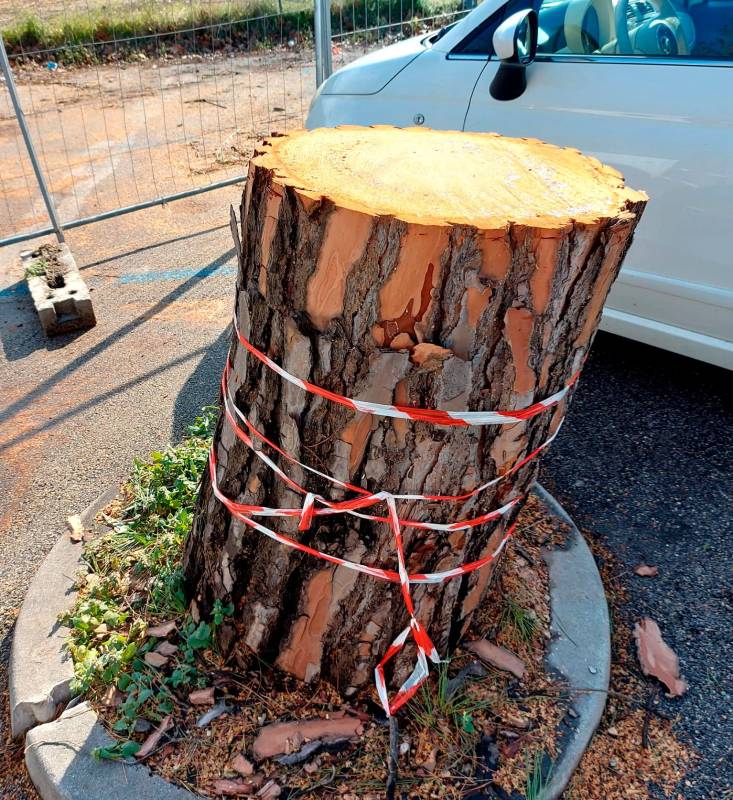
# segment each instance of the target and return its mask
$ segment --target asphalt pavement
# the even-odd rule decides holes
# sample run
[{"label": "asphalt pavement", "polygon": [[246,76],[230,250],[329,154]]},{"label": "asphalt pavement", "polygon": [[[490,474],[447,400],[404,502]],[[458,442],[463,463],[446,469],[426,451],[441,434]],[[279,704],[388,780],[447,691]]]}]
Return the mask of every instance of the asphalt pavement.
[{"label": "asphalt pavement", "polygon": [[[0,673],[0,744],[7,738],[5,669],[14,619],[34,570],[63,530],[66,516],[80,511],[104,489],[125,477],[135,456],[142,456],[180,436],[199,408],[216,397],[233,294],[234,258],[227,222],[229,202],[237,203],[236,187],[70,232],[68,242],[91,289],[98,321],[95,330],[47,341],[41,332],[12,250],[0,250],[0,485]],[[733,699],[731,616],[733,601],[733,532],[730,515],[730,445],[732,438],[728,373],[616,337],[599,335],[564,429],[544,462],[541,479],[582,526],[601,538],[629,570],[640,560],[660,566],[659,578],[643,581],[629,574],[628,621],[645,613],[657,619],[667,641],[678,650],[691,691],[669,707],[680,714],[679,733],[702,754],[684,789],[685,800],[722,798],[721,790],[733,783]],[[21,800],[32,797],[18,769],[0,776],[0,797]]]},{"label": "asphalt pavement", "polygon": [[[664,702],[665,711],[680,718],[675,730],[701,756],[681,787],[685,800],[722,800],[733,796],[733,422],[730,372],[602,332],[597,338],[563,430],[542,463],[541,479],[584,531],[598,537],[620,562],[629,596],[621,611],[627,625],[646,615],[656,620],[667,643],[677,652],[690,689],[684,697]],[[656,579],[634,576],[633,567],[643,561],[660,569]]]}]

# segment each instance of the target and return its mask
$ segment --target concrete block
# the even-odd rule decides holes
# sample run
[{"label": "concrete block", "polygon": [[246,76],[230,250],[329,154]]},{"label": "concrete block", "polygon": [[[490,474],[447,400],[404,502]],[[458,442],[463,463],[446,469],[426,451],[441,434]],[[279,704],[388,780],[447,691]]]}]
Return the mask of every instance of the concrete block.
[{"label": "concrete block", "polygon": [[[96,322],[89,291],[76,266],[75,261],[65,243],[58,246],[60,251],[57,257],[60,265],[58,277],[51,285],[45,275],[27,276],[27,283],[44,332],[49,337],[78,330],[88,329],[95,326]],[[39,251],[27,251],[21,254],[21,261],[25,271],[40,255]]]}]

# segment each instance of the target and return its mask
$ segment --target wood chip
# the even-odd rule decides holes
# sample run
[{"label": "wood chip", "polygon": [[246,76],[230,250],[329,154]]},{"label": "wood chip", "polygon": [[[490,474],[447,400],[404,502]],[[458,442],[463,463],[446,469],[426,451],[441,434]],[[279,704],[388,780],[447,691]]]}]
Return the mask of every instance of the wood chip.
[{"label": "wood chip", "polygon": [[257,796],[263,798],[263,800],[272,800],[280,796],[282,790],[278,783],[274,780],[270,780],[258,791]]},{"label": "wood chip", "polygon": [[634,568],[634,572],[637,576],[646,577],[656,577],[659,573],[658,567],[645,564],[646,563],[641,562]]},{"label": "wood chip", "polygon": [[69,537],[72,542],[77,543],[81,542],[83,540],[84,528],[80,515],[77,514],[67,517],[67,522],[70,532]]},{"label": "wood chip", "polygon": [[240,753],[236,756],[234,758],[231,763],[231,768],[243,777],[250,777],[254,772],[254,765]]},{"label": "wood chip", "polygon": [[156,729],[146,738],[140,749],[135,755],[138,760],[142,759],[151,754],[157,747],[160,741],[167,731],[173,727],[173,717],[169,715],[163,719]]},{"label": "wood chip", "polygon": [[156,624],[157,625],[147,628],[145,635],[160,638],[164,638],[174,631],[176,630],[176,622],[172,620]]},{"label": "wood chip", "polygon": [[481,639],[467,644],[466,648],[477,655],[483,660],[492,666],[500,670],[509,672],[519,679],[523,678],[525,670],[525,663],[517,656],[508,650],[485,639]]},{"label": "wood chip", "polygon": [[145,654],[144,661],[151,666],[158,668],[162,668],[167,664],[169,659],[165,656],[156,652],[152,651]]},{"label": "wood chip", "polygon": [[351,738],[360,735],[363,731],[363,724],[358,718],[347,716],[328,719],[316,719],[274,723],[261,729],[252,746],[252,752],[256,760],[261,760],[279,755],[291,753],[298,751],[303,743],[319,739],[332,738]]},{"label": "wood chip", "polygon": [[657,623],[649,617],[644,617],[640,623],[636,623],[634,630],[640,664],[645,675],[651,675],[657,678],[665,684],[669,690],[669,696],[673,697],[683,695],[688,687],[686,682],[680,677],[678,657],[674,652],[664,641]]},{"label": "wood chip", "polygon": [[215,689],[213,686],[192,691],[188,697],[190,703],[194,705],[213,705],[215,701]]},{"label": "wood chip", "polygon": [[246,796],[255,794],[257,787],[252,780],[246,781],[242,779],[222,779],[224,778],[213,781],[212,788],[215,794],[226,796]]}]

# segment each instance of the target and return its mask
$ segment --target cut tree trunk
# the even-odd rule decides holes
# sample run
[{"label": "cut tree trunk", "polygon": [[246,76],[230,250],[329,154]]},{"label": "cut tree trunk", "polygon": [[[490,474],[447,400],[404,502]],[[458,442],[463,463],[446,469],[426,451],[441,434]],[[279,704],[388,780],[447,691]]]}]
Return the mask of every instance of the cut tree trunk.
[{"label": "cut tree trunk", "polygon": [[[241,209],[241,246],[236,293],[236,318],[240,334],[290,373],[340,395],[373,402],[453,411],[522,409],[561,390],[582,365],[598,325],[602,308],[647,199],[624,185],[622,175],[593,159],[533,140],[417,129],[349,128],[294,132],[265,142],[251,162]],[[223,645],[245,657],[252,652],[303,680],[326,677],[348,694],[371,680],[375,664],[408,619],[399,587],[284,546],[237,521],[214,495],[207,473],[184,559],[189,594],[204,614],[217,599],[235,604],[233,624],[223,629]],[[566,413],[568,397],[539,415],[511,425],[451,426],[362,414],[288,383],[249,353],[232,334],[230,387],[237,405],[257,429],[298,461],[346,482],[395,494],[459,495],[503,473],[548,439]],[[257,518],[259,522],[326,552],[358,562],[396,569],[394,538],[388,525],[342,514],[316,517],[308,530],[298,531],[298,519]],[[235,501],[277,508],[301,507],[304,499],[251,452],[222,415],[214,439],[219,489]],[[443,655],[458,643],[488,588],[494,564],[444,583],[411,587],[418,617]],[[403,528],[408,572],[437,572],[476,560],[496,550],[521,504],[504,517],[472,529],[441,532]],[[476,517],[528,492],[537,470],[536,458],[493,487],[464,502],[400,501],[399,517],[443,523]],[[280,456],[266,445],[259,445],[297,483],[336,502],[354,496]],[[395,661],[395,680],[405,678],[415,655],[407,647]],[[384,503],[366,511],[385,516]]]}]

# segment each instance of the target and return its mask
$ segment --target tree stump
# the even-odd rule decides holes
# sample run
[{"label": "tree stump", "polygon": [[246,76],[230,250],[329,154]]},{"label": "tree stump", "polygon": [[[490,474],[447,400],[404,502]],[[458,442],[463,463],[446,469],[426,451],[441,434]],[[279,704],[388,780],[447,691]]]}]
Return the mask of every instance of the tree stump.
[{"label": "tree stump", "polygon": [[[599,323],[602,308],[647,199],[625,186],[621,174],[578,152],[527,139],[415,129],[341,127],[273,136],[253,156],[242,204],[235,319],[240,336],[289,373],[337,395],[373,403],[447,411],[530,410],[501,424],[445,424],[445,415],[429,421],[366,414],[289,382],[232,336],[228,389],[233,404],[251,423],[248,429],[235,413],[220,418],[213,443],[219,491],[236,502],[276,509],[304,508],[303,488],[335,503],[359,495],[342,484],[399,495],[462,496],[460,501],[399,500],[398,516],[419,526],[401,526],[408,573],[441,572],[491,555],[504,539],[536,474],[537,458],[524,460],[552,437],[566,412],[569,395],[539,411],[531,406],[567,388],[582,366]],[[348,695],[370,681],[375,665],[409,619],[399,587],[273,541],[233,515],[214,495],[207,473],[184,559],[189,594],[205,613],[217,599],[235,604],[234,619],[221,635],[225,650],[256,654],[302,680],[327,677]],[[299,517],[251,518],[317,550],[355,562],[397,570],[394,531],[387,523],[348,514],[318,515],[301,525]],[[487,589],[494,564],[442,583],[411,585],[417,617],[443,655],[460,640]],[[509,510],[488,523],[452,530],[422,530],[419,524],[476,520],[507,504]],[[416,652],[408,645],[393,662],[393,685],[408,675]],[[234,432],[234,420],[289,478],[285,481]],[[386,518],[384,503],[362,509],[363,514]],[[471,490],[510,471],[506,478],[475,494]],[[277,453],[255,430],[288,455]],[[340,486],[306,468],[339,480]]]}]

